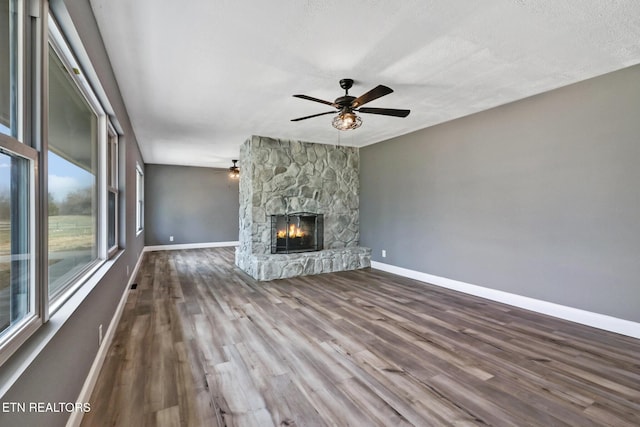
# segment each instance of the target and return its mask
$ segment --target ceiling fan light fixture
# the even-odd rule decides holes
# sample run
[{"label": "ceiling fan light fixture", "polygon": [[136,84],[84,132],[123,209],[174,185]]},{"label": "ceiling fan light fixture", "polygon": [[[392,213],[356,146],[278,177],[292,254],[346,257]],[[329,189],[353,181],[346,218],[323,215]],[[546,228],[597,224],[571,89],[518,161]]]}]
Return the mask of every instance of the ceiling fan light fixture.
[{"label": "ceiling fan light fixture", "polygon": [[391,88],[383,85],[379,85],[359,97],[350,96],[348,92],[354,83],[353,79],[342,79],[340,82],[340,87],[345,90],[345,95],[337,98],[332,102],[301,94],[292,95],[294,97],[311,101],[331,106],[337,109],[337,111],[328,111],[297,118],[290,120],[296,122],[321,116],[338,113],[332,122],[333,127],[341,131],[355,129],[359,128],[362,124],[362,119],[354,112],[395,117],[407,117],[411,111],[407,109],[371,108],[362,106],[370,102],[394,92]]},{"label": "ceiling fan light fixture", "polygon": [[240,171],[238,166],[237,165],[238,160],[234,159],[233,161],[232,159],[233,164],[230,168],[229,166],[229,177],[234,179],[238,179],[240,174]]},{"label": "ceiling fan light fixture", "polygon": [[342,112],[335,117],[332,122],[333,127],[339,130],[344,131],[359,128],[362,124],[362,119],[353,112],[351,111],[345,111],[347,112]]}]

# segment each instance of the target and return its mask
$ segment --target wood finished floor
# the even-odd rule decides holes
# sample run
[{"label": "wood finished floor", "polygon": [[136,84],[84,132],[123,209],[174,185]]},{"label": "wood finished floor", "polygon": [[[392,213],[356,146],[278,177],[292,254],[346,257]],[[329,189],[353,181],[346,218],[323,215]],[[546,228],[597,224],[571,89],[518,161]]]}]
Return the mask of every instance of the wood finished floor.
[{"label": "wood finished floor", "polygon": [[373,269],[258,283],[234,267],[232,248],[146,253],[137,280],[137,289],[132,290],[91,399],[91,411],[84,416],[82,426],[419,426],[442,425],[469,426],[640,426],[640,341],[435,287]]}]

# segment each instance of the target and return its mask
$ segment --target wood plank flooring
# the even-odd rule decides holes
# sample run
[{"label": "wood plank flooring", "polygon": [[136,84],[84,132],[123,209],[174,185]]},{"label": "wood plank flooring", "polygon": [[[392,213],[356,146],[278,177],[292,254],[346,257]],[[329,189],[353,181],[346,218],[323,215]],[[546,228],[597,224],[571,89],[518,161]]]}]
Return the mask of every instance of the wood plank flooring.
[{"label": "wood plank flooring", "polygon": [[229,248],[146,253],[137,280],[137,289],[131,290],[123,315],[91,399],[91,412],[85,414],[82,426],[432,426],[640,426],[640,341],[439,288],[376,270],[362,270],[258,283],[233,266],[233,250]]}]

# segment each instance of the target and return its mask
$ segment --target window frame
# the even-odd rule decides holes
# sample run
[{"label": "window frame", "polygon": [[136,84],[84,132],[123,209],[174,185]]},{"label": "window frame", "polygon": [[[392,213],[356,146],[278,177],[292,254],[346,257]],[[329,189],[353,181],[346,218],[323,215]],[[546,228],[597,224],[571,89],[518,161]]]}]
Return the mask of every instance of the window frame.
[{"label": "window frame", "polygon": [[12,36],[16,38],[15,46],[10,46],[9,50],[10,74],[10,82],[12,73],[14,73],[15,81],[15,85],[12,84],[10,90],[15,90],[15,104],[10,107],[10,126],[11,134],[0,132],[1,135],[6,135],[19,141],[24,143],[25,111],[25,86],[27,66],[25,59],[26,41],[26,1],[20,0],[9,0],[10,17],[12,5],[16,13],[15,27],[11,28],[12,22],[9,23],[9,28]]},{"label": "window frame", "polygon": [[36,137],[40,128],[39,103],[41,99],[36,96],[40,91],[42,83],[40,71],[43,66],[41,54],[43,44],[41,36],[44,19],[31,19],[34,13],[28,13],[29,2],[22,0],[13,0],[8,7],[13,7],[16,13],[15,24],[12,34],[16,39],[14,45],[10,47],[11,60],[15,61],[14,78],[12,85],[16,102],[11,109],[10,129],[11,134],[0,132],[0,150],[5,154],[28,161],[28,213],[27,224],[29,236],[28,243],[30,257],[28,290],[29,294],[29,306],[27,315],[22,319],[2,332],[0,336],[0,365],[4,364],[43,324],[45,317],[43,306],[40,273],[41,242],[36,237],[39,231],[41,203],[38,198],[41,193],[40,177],[41,161],[40,154],[37,149],[38,141]]},{"label": "window frame", "polygon": [[[119,147],[119,136],[113,125],[109,122],[107,128],[106,159],[106,193],[107,199],[105,204],[107,217],[107,230],[105,235],[105,239],[107,246],[107,255],[109,258],[114,256],[119,249],[119,228],[120,224],[119,217]],[[111,219],[109,216],[109,202],[108,198],[111,193],[114,197],[114,224],[110,224]],[[109,247],[109,227],[113,227],[114,233],[114,243]]]},{"label": "window frame", "polygon": [[144,228],[144,172],[141,165],[137,161],[136,164],[136,228],[136,234],[138,235],[143,232]]},{"label": "window frame", "polygon": [[[106,155],[107,133],[107,119],[106,114],[90,83],[86,79],[72,50],[50,10],[48,14],[47,50],[45,54],[47,59],[51,52],[56,55],[66,69],[76,87],[96,117],[96,139],[94,148],[97,152],[96,191],[97,210],[93,214],[96,221],[96,238],[97,256],[74,275],[66,279],[60,289],[56,291],[53,295],[49,295],[49,279],[48,268],[43,269],[42,276],[46,288],[43,292],[47,305],[46,309],[49,316],[57,311],[100,267],[107,259],[108,252],[106,245],[107,212],[105,206],[107,197],[106,184]],[[47,133],[43,139],[42,148],[42,153],[48,166],[49,145],[48,140],[48,107],[46,107]],[[43,230],[48,234],[48,215],[45,214]],[[47,106],[49,99],[49,89],[47,84],[46,93],[43,97]],[[48,238],[47,245],[44,249],[48,265],[49,254]],[[43,193],[48,190],[48,184]],[[45,176],[45,181],[49,179]],[[46,72],[48,74],[48,66]]]},{"label": "window frame", "polygon": [[37,185],[36,172],[38,168],[38,151],[4,134],[0,134],[0,151],[5,154],[23,159],[29,162],[28,202],[29,210],[27,224],[29,234],[28,241],[29,253],[31,260],[29,264],[29,281],[27,285],[29,294],[29,305],[28,314],[14,325],[12,325],[0,334],[0,365],[10,357],[42,324],[40,305],[41,294],[38,289],[36,276],[37,268],[37,255],[38,248],[36,244],[36,203]]}]

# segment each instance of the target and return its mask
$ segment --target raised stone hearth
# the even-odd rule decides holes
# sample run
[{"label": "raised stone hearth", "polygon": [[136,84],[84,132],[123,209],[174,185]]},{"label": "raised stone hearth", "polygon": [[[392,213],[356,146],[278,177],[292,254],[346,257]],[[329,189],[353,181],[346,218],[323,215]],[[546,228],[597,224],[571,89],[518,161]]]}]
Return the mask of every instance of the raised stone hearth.
[{"label": "raised stone hearth", "polygon": [[315,252],[307,252],[291,254],[277,254],[257,255],[252,257],[251,264],[246,272],[258,280],[269,280],[324,273],[351,270],[370,267],[371,252],[369,248],[357,247],[350,247],[337,249],[327,249]]},{"label": "raised stone hearth", "polygon": [[[240,183],[240,226],[239,245],[236,251],[236,265],[258,280],[265,280],[370,267],[370,249],[359,247],[359,148],[328,145],[253,136],[241,146],[240,157],[241,174]],[[271,254],[271,231],[270,216],[303,211],[324,214],[324,249],[320,251],[291,254]]]}]

